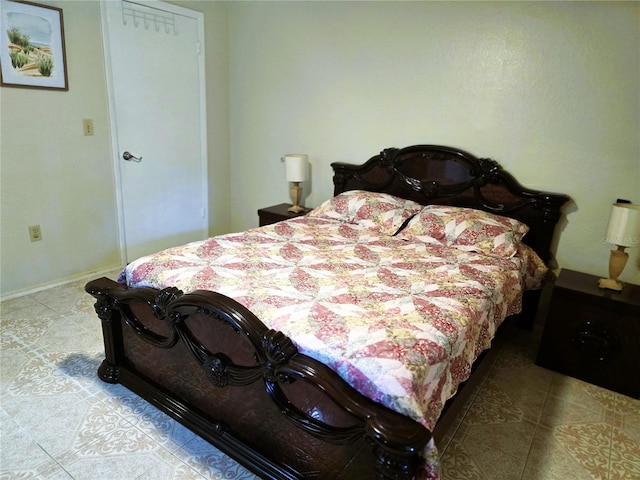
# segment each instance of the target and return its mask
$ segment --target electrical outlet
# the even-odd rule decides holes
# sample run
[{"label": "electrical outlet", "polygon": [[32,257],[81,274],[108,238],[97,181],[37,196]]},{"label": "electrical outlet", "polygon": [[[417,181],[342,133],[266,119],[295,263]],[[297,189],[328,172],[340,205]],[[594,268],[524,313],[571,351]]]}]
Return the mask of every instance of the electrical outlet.
[{"label": "electrical outlet", "polygon": [[31,242],[39,241],[42,240],[42,236],[41,229],[40,225],[33,225],[28,227]]},{"label": "electrical outlet", "polygon": [[91,136],[94,134],[94,130],[93,123],[92,119],[83,119],[83,131],[85,136]]}]

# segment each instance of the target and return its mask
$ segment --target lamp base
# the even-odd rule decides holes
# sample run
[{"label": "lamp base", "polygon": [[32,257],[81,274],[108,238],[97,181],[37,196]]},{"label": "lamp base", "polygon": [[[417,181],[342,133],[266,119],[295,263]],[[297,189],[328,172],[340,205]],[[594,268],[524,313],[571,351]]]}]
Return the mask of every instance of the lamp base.
[{"label": "lamp base", "polygon": [[620,291],[624,288],[622,283],[610,278],[604,279],[606,278],[602,278],[600,279],[599,280],[599,288],[612,290],[616,291]]},{"label": "lamp base", "polygon": [[299,213],[304,212],[305,208],[299,205],[301,198],[302,191],[302,187],[300,186],[300,182],[292,182],[292,185],[290,189],[290,195],[293,205],[292,207],[288,208],[288,212]]},{"label": "lamp base", "polygon": [[297,205],[293,205],[292,207],[288,208],[288,210],[289,212],[298,213],[304,212],[306,210],[305,207],[304,207]]},{"label": "lamp base", "polygon": [[599,280],[599,288],[621,291],[623,288],[623,284],[617,281],[625,266],[629,255],[624,251],[625,247],[619,245],[617,250],[611,250],[609,264],[609,278],[605,279],[603,278]]}]

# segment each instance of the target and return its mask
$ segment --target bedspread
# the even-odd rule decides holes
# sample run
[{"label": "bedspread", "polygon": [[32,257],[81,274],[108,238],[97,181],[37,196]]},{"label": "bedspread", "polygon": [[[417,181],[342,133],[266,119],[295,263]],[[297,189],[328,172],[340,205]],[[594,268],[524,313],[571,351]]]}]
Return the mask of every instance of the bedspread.
[{"label": "bedspread", "polygon": [[411,418],[432,430],[446,401],[469,375],[472,364],[480,353],[489,346],[497,328],[505,317],[520,310],[522,289],[536,287],[544,273],[541,264],[522,260],[521,256],[502,258],[404,240],[357,225],[320,218],[301,217],[264,227],[215,237],[141,258],[128,265],[120,278],[130,286],[176,287],[186,292],[201,289],[216,291],[235,299],[253,312],[268,327],[289,336],[299,351],[324,363],[365,396]]}]

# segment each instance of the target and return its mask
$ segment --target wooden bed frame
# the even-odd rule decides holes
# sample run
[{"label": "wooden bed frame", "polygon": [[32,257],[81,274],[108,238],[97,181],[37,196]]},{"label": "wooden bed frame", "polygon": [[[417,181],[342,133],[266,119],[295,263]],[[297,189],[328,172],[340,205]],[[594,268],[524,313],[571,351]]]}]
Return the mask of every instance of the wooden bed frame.
[{"label": "wooden bed frame", "polygon": [[[85,290],[96,298],[95,309],[102,323],[106,356],[97,373],[102,381],[123,384],[261,477],[272,479],[413,479],[421,464],[420,454],[433,435],[437,437],[441,422],[432,433],[416,422],[362,396],[323,364],[298,352],[288,337],[267,328],[255,315],[234,300],[215,292],[200,291],[184,294],[176,289],[129,288],[103,277],[88,283]],[[419,145],[401,149],[388,148],[361,165],[333,163],[335,194],[354,189],[386,192],[428,204],[444,204],[477,208],[520,219],[531,227],[524,240],[547,262],[561,208],[568,196],[545,193],[524,188],[492,159],[479,159],[461,150],[439,146]],[[534,294],[525,304],[525,315],[534,315],[538,299]]]}]

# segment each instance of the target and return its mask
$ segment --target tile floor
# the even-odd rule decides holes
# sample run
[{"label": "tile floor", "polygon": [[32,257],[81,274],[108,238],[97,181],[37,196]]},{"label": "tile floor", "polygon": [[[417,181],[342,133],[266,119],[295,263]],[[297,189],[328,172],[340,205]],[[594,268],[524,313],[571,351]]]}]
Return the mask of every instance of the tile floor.
[{"label": "tile floor", "polygon": [[[156,480],[173,479],[252,479],[256,477],[156,409],[118,385],[109,385],[98,380],[95,373],[103,354],[100,323],[93,310],[93,299],[83,291],[84,282],[77,282],[1,303],[0,373],[0,479]],[[443,479],[610,480],[640,478],[640,401],[546,370],[534,365],[537,333],[514,330],[511,338],[501,349],[488,374],[476,390],[440,445]]]}]

